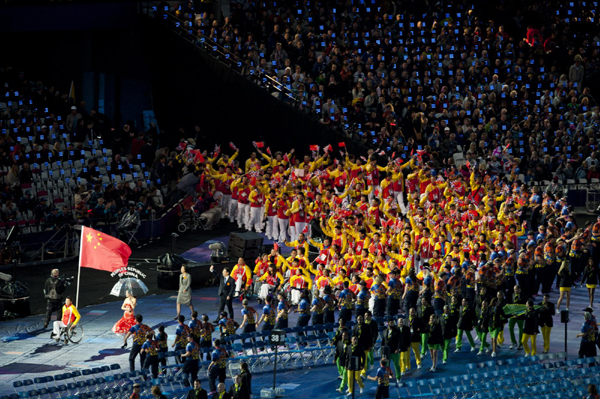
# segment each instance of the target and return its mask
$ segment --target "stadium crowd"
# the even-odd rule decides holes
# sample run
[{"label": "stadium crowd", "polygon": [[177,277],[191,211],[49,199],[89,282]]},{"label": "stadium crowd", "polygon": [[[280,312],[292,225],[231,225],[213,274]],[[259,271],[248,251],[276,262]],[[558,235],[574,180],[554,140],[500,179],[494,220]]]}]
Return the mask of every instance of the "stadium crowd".
[{"label": "stadium crowd", "polygon": [[2,183],[1,198],[0,231],[17,224],[26,232],[52,228],[76,222],[81,224],[112,223],[122,220],[132,206],[138,218],[148,218],[151,212],[160,212],[168,202],[183,171],[178,159],[176,150],[170,151],[168,147],[171,143],[161,140],[154,122],[144,131],[137,129],[132,121],[127,121],[117,130],[106,116],[88,108],[84,101],[76,104],[72,93],[59,92],[55,87],[31,80],[22,72],[9,67],[0,69],[0,81],[5,88],[5,95],[0,104],[0,160]]},{"label": "stadium crowd", "polygon": [[[297,106],[369,147],[407,156],[414,150],[429,146],[436,162],[440,164],[461,149],[467,160],[485,156],[491,158],[493,167],[498,168],[499,160],[495,148],[510,144],[525,180],[550,180],[551,173],[558,171],[559,179],[598,179],[597,161],[584,163],[597,149],[598,105],[588,87],[598,81],[600,39],[592,4],[569,3],[557,10],[548,2],[535,2],[528,11],[539,16],[539,26],[526,26],[521,12],[505,21],[487,20],[478,15],[479,5],[470,7],[460,2],[433,5],[429,2],[413,2],[400,8],[393,2],[369,3],[345,7],[329,3],[314,5],[307,3],[291,6],[285,2],[241,2],[232,3],[230,13],[223,9],[224,20],[220,21],[207,12],[196,14],[185,6],[177,10],[181,18],[193,18],[200,34],[217,42],[247,64],[246,74],[254,73],[254,67],[273,77],[297,94]],[[511,4],[519,10],[521,5]]]}]

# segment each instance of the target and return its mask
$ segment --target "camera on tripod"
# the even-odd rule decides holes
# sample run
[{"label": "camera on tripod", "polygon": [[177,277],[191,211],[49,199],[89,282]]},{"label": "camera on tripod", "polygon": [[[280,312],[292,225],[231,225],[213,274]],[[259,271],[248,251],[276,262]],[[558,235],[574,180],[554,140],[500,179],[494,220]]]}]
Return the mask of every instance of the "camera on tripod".
[{"label": "camera on tripod", "polygon": [[72,284],[72,283],[74,280],[74,276],[70,276],[72,277],[59,277],[59,281],[60,279],[63,283],[65,287],[67,287]]}]

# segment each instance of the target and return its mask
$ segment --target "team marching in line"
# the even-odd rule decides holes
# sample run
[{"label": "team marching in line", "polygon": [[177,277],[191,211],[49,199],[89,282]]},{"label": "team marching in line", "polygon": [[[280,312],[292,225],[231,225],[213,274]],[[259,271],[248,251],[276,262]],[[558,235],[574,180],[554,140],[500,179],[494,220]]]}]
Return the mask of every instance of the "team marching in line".
[{"label": "team marching in line", "polygon": [[[506,323],[511,341],[510,349],[524,350],[526,357],[537,353],[536,337],[541,327],[544,353],[548,352],[554,316],[564,301],[569,308],[571,286],[587,283],[591,308],[600,273],[600,221],[578,228],[565,197],[553,187],[528,186],[518,180],[519,161],[501,147],[495,153],[502,165],[502,173],[496,175],[484,160],[459,167],[432,159],[427,148],[405,159],[370,150],[366,158],[340,151],[341,157],[335,157],[330,144],[320,156],[318,146],[311,146],[312,156],[295,157],[293,148],[289,153],[262,153],[263,143],[255,143],[256,148],[241,170],[236,147],[233,156],[216,154],[199,165],[201,190],[218,199],[223,215],[247,230],[266,231],[267,237],[293,248],[289,257],[281,256],[277,243],[271,252],[258,258],[253,271],[241,258],[230,274],[241,292],[255,287],[265,304],[261,316],[244,301],[242,331],[251,332],[262,324],[262,329],[288,328],[288,312],[299,312],[298,325],[334,323],[334,310],[339,309],[339,328],[336,337],[336,359],[343,385],[347,384],[351,391],[355,378],[362,391],[362,379],[373,362],[373,347],[378,334],[376,320],[388,320],[383,340],[390,352],[386,359],[394,366],[396,379],[411,369],[409,351],[412,347],[417,368],[428,353],[432,359],[431,372],[436,371],[439,350],[444,364],[448,363],[451,341],[455,339],[455,353],[461,352],[463,335],[467,336],[471,350],[494,357],[503,344]],[[234,334],[240,326],[222,314],[223,335]],[[381,387],[388,385],[391,370],[384,363],[376,377]],[[549,299],[555,280],[560,296],[555,306]],[[583,329],[597,331],[594,319],[587,320]],[[314,261],[309,261],[309,244],[319,251]],[[357,323],[351,331],[344,325],[354,317]],[[359,356],[360,363],[350,366],[352,356]],[[479,348],[471,333],[475,329]],[[193,155],[187,161],[198,163]],[[401,312],[405,317],[394,321]]]}]

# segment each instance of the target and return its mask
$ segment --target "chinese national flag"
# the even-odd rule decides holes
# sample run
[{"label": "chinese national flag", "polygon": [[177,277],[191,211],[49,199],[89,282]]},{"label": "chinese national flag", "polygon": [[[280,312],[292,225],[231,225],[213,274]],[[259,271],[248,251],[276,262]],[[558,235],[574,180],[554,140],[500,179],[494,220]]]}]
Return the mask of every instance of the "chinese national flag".
[{"label": "chinese national flag", "polygon": [[86,227],[82,227],[82,236],[80,252],[80,267],[85,267],[112,272],[120,268],[127,266],[128,260],[132,252],[129,246],[124,242],[105,233]]}]

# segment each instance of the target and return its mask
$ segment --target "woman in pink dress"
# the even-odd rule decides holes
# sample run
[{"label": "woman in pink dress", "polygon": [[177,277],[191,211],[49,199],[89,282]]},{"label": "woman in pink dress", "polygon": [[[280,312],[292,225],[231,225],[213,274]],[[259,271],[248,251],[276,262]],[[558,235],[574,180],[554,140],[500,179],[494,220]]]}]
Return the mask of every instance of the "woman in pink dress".
[{"label": "woman in pink dress", "polygon": [[113,332],[117,334],[125,334],[129,331],[132,326],[136,324],[134,312],[135,306],[136,308],[137,299],[132,295],[130,291],[126,291],[126,298],[123,303],[121,309],[124,310],[124,314],[122,318],[116,322],[112,329]]}]

